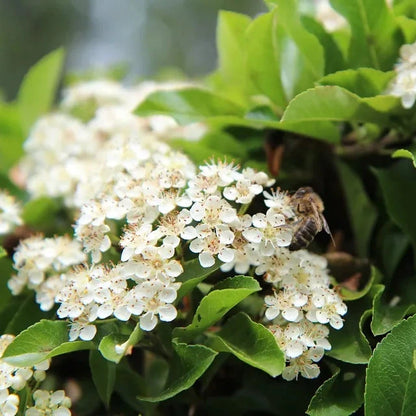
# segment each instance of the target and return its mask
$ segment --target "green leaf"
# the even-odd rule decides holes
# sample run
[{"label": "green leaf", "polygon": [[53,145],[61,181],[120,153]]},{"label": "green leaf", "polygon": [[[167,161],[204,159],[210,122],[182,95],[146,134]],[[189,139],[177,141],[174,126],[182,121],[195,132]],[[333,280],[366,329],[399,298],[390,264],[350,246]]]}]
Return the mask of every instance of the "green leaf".
[{"label": "green leaf", "polygon": [[0,258],[7,256],[7,252],[6,251],[1,245],[0,247]]},{"label": "green leaf", "polygon": [[364,324],[366,320],[371,314],[371,304],[372,294],[358,300],[348,303],[348,311],[344,318],[344,325],[342,329],[338,330],[331,330],[329,337],[329,341],[332,347],[326,354],[341,361],[353,364],[366,364],[371,356],[371,349],[367,339],[362,330]]},{"label": "green leaf", "polygon": [[369,245],[374,227],[377,220],[378,212],[374,205],[369,198],[359,176],[356,172],[345,163],[338,161],[337,165],[343,187],[344,195],[346,199],[350,223],[354,233],[355,245],[357,252],[360,257],[367,257],[369,253]]},{"label": "green leaf", "polygon": [[346,18],[351,28],[351,38],[348,55],[349,65],[354,68],[363,67],[371,67],[383,70],[390,70],[397,59],[398,49],[404,41],[390,9],[388,8],[385,0],[330,0],[331,6]]},{"label": "green leaf", "polygon": [[173,335],[183,340],[191,340],[195,335],[199,334],[222,318],[227,312],[249,295],[261,289],[257,281],[251,277],[245,276],[236,276],[225,280],[216,285],[212,291],[202,299],[196,311],[191,324],[184,328],[174,328]]},{"label": "green leaf", "polygon": [[178,291],[176,303],[186,295],[194,288],[200,283],[213,273],[220,268],[222,262],[217,259],[216,260],[214,265],[208,268],[204,268],[201,266],[198,258],[185,262],[184,267],[184,272],[176,279],[178,282],[182,282],[182,284]]},{"label": "green leaf", "polygon": [[68,342],[68,323],[64,321],[55,321],[41,320],[20,333],[6,349],[2,357],[3,360],[9,364],[21,367],[32,366],[48,358],[63,354],[69,353],[69,352],[95,348],[93,342],[76,341]]},{"label": "green leaf", "polygon": [[[119,363],[121,359],[125,356],[125,352],[131,347],[137,344],[143,336],[143,332],[140,327],[139,323],[137,323],[134,329],[129,336],[124,334],[118,333],[112,333],[105,336],[101,339],[100,343],[98,348],[104,358],[115,363]],[[124,347],[122,351],[117,351],[116,348],[117,346],[121,347],[122,343]]]},{"label": "green leaf", "polygon": [[[404,38],[404,43],[409,44],[414,43],[416,39],[416,20],[410,18],[406,16],[396,16],[396,21],[400,27],[402,31]],[[413,0],[411,0],[413,4],[414,4]],[[416,11],[416,7],[415,6],[415,11]]]},{"label": "green leaf", "polygon": [[341,87],[335,86],[319,86],[308,90],[298,95],[290,102],[283,115],[282,122],[297,121],[348,121],[367,122],[379,124],[389,124],[389,114],[386,114],[399,106],[399,102],[396,97],[390,96],[379,96],[366,98],[362,98]]},{"label": "green leaf", "polygon": [[[402,17],[399,15],[405,15],[409,17],[416,18],[416,5],[414,1],[412,0],[394,0],[393,3],[393,10],[397,17]],[[413,42],[408,42],[411,43]]]},{"label": "green leaf", "polygon": [[379,182],[388,213],[393,221],[401,228],[403,232],[409,236],[416,250],[416,218],[414,208],[416,205],[416,193],[412,192],[416,182],[416,171],[412,165],[405,161],[399,161],[389,168],[383,169],[373,169]]},{"label": "green leaf", "polygon": [[277,7],[272,11],[274,19],[274,37],[273,41],[278,54],[278,59],[280,63],[280,76],[285,94],[289,100],[304,90],[313,86],[315,82],[323,76],[324,72],[324,54],[323,49],[317,38],[306,30],[302,25],[298,14],[297,13],[298,8],[296,0],[276,0]]},{"label": "green leaf", "polygon": [[232,136],[224,132],[216,131],[212,131],[203,136],[199,141],[190,141],[186,139],[173,139],[169,141],[170,146],[179,149],[189,156],[194,163],[198,165],[204,164],[213,159],[217,159],[224,160],[224,159],[241,161],[247,157],[247,151],[245,147],[242,143]]},{"label": "green leaf", "polygon": [[[9,307],[9,301],[12,300],[12,295],[7,285],[10,277],[13,272],[12,262],[10,258],[4,256],[8,255],[2,247],[1,249],[2,255],[0,259],[0,312]],[[7,325],[7,320],[3,320],[3,314],[0,314],[0,334],[5,333],[5,328]],[[16,297],[13,297],[13,301],[15,301]]]},{"label": "green leaf", "polygon": [[65,53],[63,49],[59,48],[45,56],[37,63],[31,67],[29,71],[25,76],[20,87],[18,94],[18,102],[22,126],[23,131],[27,134],[35,121],[42,115],[49,111],[55,97],[56,91],[62,70]]},{"label": "green leaf", "polygon": [[379,271],[372,265],[370,277],[365,285],[361,290],[357,291],[352,291],[344,287],[340,287],[339,292],[343,300],[348,301],[358,300],[366,295],[372,288],[374,283],[378,281],[381,277]]},{"label": "green leaf", "polygon": [[367,374],[365,397],[365,412],[366,416],[395,416],[399,415],[406,416],[414,416],[416,405],[416,370],[413,364],[414,351],[416,350],[416,315],[403,322],[394,328],[377,346],[369,363]]},{"label": "green leaf", "polygon": [[245,57],[245,39],[244,34],[251,21],[248,16],[228,11],[220,11],[218,21],[216,34],[219,65],[218,72],[222,79],[222,83],[221,87],[227,92],[227,96],[236,100],[244,103],[247,80]]},{"label": "green leaf", "polygon": [[173,345],[175,351],[175,355],[171,361],[171,365],[168,379],[165,387],[159,394],[151,396],[137,396],[141,400],[152,402],[159,402],[168,399],[189,388],[198,380],[211,364],[217,354],[218,353],[209,348],[201,345],[190,345],[179,343]]},{"label": "green leaf", "polygon": [[361,97],[372,97],[383,93],[391,79],[395,76],[395,71],[384,72],[370,68],[360,68],[355,70],[351,69],[336,72],[328,75],[319,80],[319,84],[324,85],[333,85],[341,87]]},{"label": "green leaf", "polygon": [[158,91],[151,94],[136,108],[135,113],[140,116],[146,116],[158,114],[163,115],[168,115],[174,117],[179,123],[184,124],[204,120],[208,118],[219,116],[242,116],[244,112],[244,108],[233,102],[221,96],[202,88],[193,87],[167,91]]},{"label": "green leaf", "polygon": [[108,410],[111,398],[114,389],[116,376],[116,367],[115,363],[109,361],[104,358],[99,351],[95,350],[91,350],[89,357],[89,363],[93,382],[101,399],[105,405]]},{"label": "green leaf", "polygon": [[325,74],[330,74],[341,70],[345,68],[346,66],[345,60],[339,47],[332,34],[328,33],[320,23],[316,20],[311,17],[307,16],[302,16],[301,20],[306,29],[310,32],[317,37],[324,50]]},{"label": "green leaf", "polygon": [[383,335],[388,332],[394,327],[401,322],[403,318],[412,314],[416,313],[416,305],[413,294],[416,289],[416,285],[414,276],[409,277],[411,278],[402,279],[400,286],[392,298],[385,291],[384,285],[379,285],[375,286],[375,295],[373,301],[373,315],[371,323],[371,330],[375,336]]},{"label": "green leaf", "polygon": [[61,206],[58,201],[58,200],[47,197],[40,197],[29,201],[23,208],[22,218],[25,224],[33,226],[43,225],[46,222],[50,222],[51,217],[61,208]]},{"label": "green leaf", "polygon": [[247,65],[248,76],[256,90],[270,98],[271,101],[279,107],[284,108],[287,102],[280,75],[280,62],[277,42],[274,33],[274,17],[273,13],[267,13],[256,17],[246,31]]},{"label": "green leaf", "polygon": [[414,167],[416,168],[416,149],[414,148],[410,149],[412,150],[400,149],[396,150],[392,155],[393,158],[405,158],[410,159]]},{"label": "green leaf", "polygon": [[7,173],[12,166],[17,162],[23,153],[23,149],[22,146],[24,137],[21,130],[20,117],[18,106],[14,103],[8,103],[0,102],[0,172]]},{"label": "green leaf", "polygon": [[253,322],[247,314],[239,313],[229,319],[219,332],[217,332],[213,338],[213,343],[212,348],[220,352],[223,351],[231,353],[244,362],[254,367],[261,369],[273,377],[281,374],[285,366],[284,353],[280,350],[272,333],[261,324]]},{"label": "green leaf", "polygon": [[147,388],[147,384],[144,378],[129,367],[126,361],[122,361],[119,365],[116,366],[116,380],[114,389],[121,398],[131,407],[138,412],[142,413],[144,415],[152,415],[151,410],[155,405],[147,402],[143,402],[137,399],[137,394],[144,394]]},{"label": "green leaf", "polygon": [[360,408],[363,403],[364,387],[364,381],[365,375],[362,368],[356,366],[341,373],[338,367],[333,376],[325,381],[316,392],[311,401],[307,410],[307,414],[311,416],[347,416],[352,414]]},{"label": "green leaf", "polygon": [[378,236],[379,245],[377,250],[380,258],[380,262],[383,266],[384,275],[389,279],[393,278],[393,276],[402,259],[410,245],[410,241],[407,235],[402,232],[398,227],[390,222],[386,222],[383,226]]},{"label": "green leaf", "polygon": [[9,321],[5,330],[5,333],[18,335],[19,333],[35,323],[40,321],[42,319],[47,319],[52,317],[56,314],[52,311],[46,312],[40,310],[39,304],[36,303],[34,297],[33,293],[31,293],[25,297],[19,295],[19,302],[18,307],[15,311],[12,318]]}]

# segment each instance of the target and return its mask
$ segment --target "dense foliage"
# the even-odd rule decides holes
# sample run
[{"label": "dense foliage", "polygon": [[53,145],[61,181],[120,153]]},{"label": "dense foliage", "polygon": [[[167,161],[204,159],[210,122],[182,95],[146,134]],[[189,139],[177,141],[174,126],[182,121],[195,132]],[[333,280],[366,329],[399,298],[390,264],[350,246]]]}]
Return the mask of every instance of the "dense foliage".
[{"label": "dense foliage", "polygon": [[[0,414],[39,415],[53,408],[57,415],[78,414],[162,414],[369,415],[413,415],[415,407],[416,291],[415,277],[416,223],[414,212],[416,179],[415,113],[416,83],[416,10],[413,0],[332,0],[315,8],[294,0],[268,0],[269,11],[254,18],[226,11],[220,13],[217,32],[218,69],[201,82],[145,83],[128,88],[113,80],[91,80],[65,86],[62,98],[53,106],[65,56],[62,50],[53,51],[34,66],[24,78],[16,102],[0,102],[0,186],[0,228],[1,241],[0,314]],[[293,245],[305,217],[295,191],[309,185],[322,199],[331,234],[320,232],[307,248]],[[326,226],[318,205],[312,217],[318,231]]]}]

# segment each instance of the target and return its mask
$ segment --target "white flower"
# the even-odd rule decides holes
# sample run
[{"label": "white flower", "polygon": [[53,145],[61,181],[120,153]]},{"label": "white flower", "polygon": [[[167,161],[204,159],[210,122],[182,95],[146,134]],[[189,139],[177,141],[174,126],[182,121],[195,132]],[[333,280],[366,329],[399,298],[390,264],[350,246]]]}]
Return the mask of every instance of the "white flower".
[{"label": "white flower", "polygon": [[22,220],[20,216],[22,210],[20,205],[13,196],[9,195],[6,191],[0,190],[0,235],[5,234],[9,232],[16,226],[22,224]]},{"label": "white flower", "polygon": [[283,370],[282,377],[286,380],[290,381],[298,378],[299,373],[304,377],[310,379],[319,377],[320,371],[319,366],[315,362],[319,361],[322,357],[324,352],[322,348],[316,347],[317,348],[312,348],[306,351],[300,356],[293,358],[289,360],[289,365]]},{"label": "white flower", "polygon": [[259,243],[259,249],[261,254],[265,256],[269,256],[273,254],[277,247],[288,247],[292,239],[293,233],[290,227],[286,224],[285,217],[281,214],[277,212],[272,208],[269,208],[265,214],[260,213],[253,215],[252,220],[253,227],[248,228],[247,230],[243,231],[243,236],[250,242],[255,243]]},{"label": "white flower", "polygon": [[19,405],[20,400],[18,395],[9,393],[8,389],[0,389],[0,414],[4,416],[15,416],[17,413]]},{"label": "white flower", "polygon": [[58,416],[70,416],[72,412],[68,409],[71,407],[71,400],[66,396],[64,391],[60,390],[53,392],[49,392],[45,390],[36,390],[33,394],[34,406],[28,408],[25,413],[25,416],[41,416],[45,415]]}]

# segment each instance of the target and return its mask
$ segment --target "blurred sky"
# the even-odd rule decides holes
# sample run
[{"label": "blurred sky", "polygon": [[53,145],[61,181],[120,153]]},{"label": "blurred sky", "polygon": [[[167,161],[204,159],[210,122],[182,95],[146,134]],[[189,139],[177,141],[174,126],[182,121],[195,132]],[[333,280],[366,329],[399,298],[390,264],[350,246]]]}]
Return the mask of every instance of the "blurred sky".
[{"label": "blurred sky", "polygon": [[149,77],[166,67],[177,67],[189,76],[202,76],[216,67],[215,28],[218,11],[224,9],[254,15],[265,9],[262,0],[0,0],[0,88],[9,100],[15,96],[18,86],[27,69],[41,57],[50,51],[60,46],[65,46],[68,56],[66,65],[68,70],[83,70],[104,67],[116,63],[127,63],[130,69],[129,79]]}]

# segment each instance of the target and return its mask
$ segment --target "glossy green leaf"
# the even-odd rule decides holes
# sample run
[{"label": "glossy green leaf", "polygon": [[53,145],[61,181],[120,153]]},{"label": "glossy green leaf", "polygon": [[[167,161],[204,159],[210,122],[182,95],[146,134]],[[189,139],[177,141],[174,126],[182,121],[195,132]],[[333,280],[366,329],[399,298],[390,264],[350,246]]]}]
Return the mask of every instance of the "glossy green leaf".
[{"label": "glossy green leaf", "polygon": [[392,155],[393,158],[405,158],[410,159],[410,160],[415,168],[416,168],[416,149],[412,148],[411,150],[403,149],[399,149],[395,151]]},{"label": "glossy green leaf", "polygon": [[252,366],[262,370],[274,377],[281,374],[285,366],[284,353],[280,350],[272,333],[261,324],[253,322],[245,313],[239,313],[228,320],[221,330],[215,333],[211,347],[218,351],[230,352],[242,361]]},{"label": "glossy green leaf", "polygon": [[198,380],[211,364],[217,353],[211,349],[202,345],[190,345],[179,343],[174,345],[175,355],[170,362],[170,370],[168,379],[165,387],[160,393],[152,396],[137,396],[141,400],[152,402],[159,402],[168,399],[189,388]]},{"label": "glossy green leaf", "polygon": [[95,350],[91,350],[89,356],[89,362],[92,379],[99,395],[108,410],[114,388],[116,376],[116,367],[115,363],[109,361],[104,358],[99,351]]},{"label": "glossy green leaf", "polygon": [[394,327],[401,322],[402,319],[412,314],[416,313],[416,303],[413,294],[416,289],[416,285],[414,276],[409,277],[411,278],[402,279],[400,287],[391,294],[385,291],[384,285],[377,285],[375,288],[375,295],[373,301],[373,315],[371,323],[371,329],[374,335],[377,336],[382,335],[388,332]]},{"label": "glossy green leaf", "polygon": [[142,116],[148,116],[157,114],[173,116],[179,123],[185,124],[197,121],[200,121],[218,116],[242,116],[244,112],[244,108],[233,102],[221,96],[202,88],[193,87],[167,91],[158,91],[151,94],[136,108],[135,114]]},{"label": "glossy green leaf", "polygon": [[341,373],[338,367],[334,374],[322,384],[316,392],[309,405],[307,412],[308,416],[350,416],[362,406],[364,399],[364,380],[365,376],[363,367],[356,366]]},{"label": "glossy green leaf", "polygon": [[228,11],[220,11],[218,19],[216,39],[217,37],[218,65],[218,72],[222,79],[222,86],[223,91],[227,92],[227,96],[234,99],[239,102],[244,102],[248,79],[246,71],[245,54],[245,31],[252,20],[246,15]]},{"label": "glossy green leaf", "polygon": [[403,232],[409,236],[416,249],[416,218],[414,208],[416,205],[416,193],[411,191],[414,189],[416,181],[416,171],[413,166],[406,161],[399,161],[389,168],[383,169],[375,169],[374,171],[379,182],[387,208],[389,214],[392,220],[401,228]]},{"label": "glossy green leaf", "polygon": [[369,363],[367,373],[365,396],[365,412],[366,416],[395,416],[399,415],[404,416],[413,416],[416,408],[416,370],[413,364],[414,351],[416,350],[416,316],[414,316],[396,326],[377,346]]},{"label": "glossy green leaf", "polygon": [[414,1],[412,0],[394,0],[393,3],[393,10],[397,17],[400,17],[400,15],[405,15],[414,18],[416,18],[416,5]]},{"label": "glossy green leaf", "polygon": [[280,63],[280,76],[284,91],[288,101],[304,90],[313,86],[315,81],[321,78],[324,74],[324,54],[323,49],[317,38],[302,26],[297,10],[297,0],[276,0],[277,7],[272,11],[274,22],[274,47],[278,52],[278,59]]},{"label": "glossy green leaf", "polygon": [[323,46],[324,54],[325,69],[324,74],[330,74],[343,69],[346,67],[346,63],[342,53],[333,35],[325,30],[321,23],[311,17],[307,16],[302,16],[301,20],[306,29],[310,32],[316,36],[320,43]]},{"label": "glossy green leaf", "polygon": [[237,276],[227,279],[221,282],[209,293],[202,299],[196,311],[191,324],[183,328],[175,328],[173,332],[174,337],[178,337],[184,340],[189,340],[206,329],[214,324],[219,320],[231,309],[249,295],[261,289],[257,281],[251,277],[245,276]]},{"label": "glossy green leaf", "polygon": [[48,112],[54,100],[63,65],[64,57],[64,49],[60,48],[45,56],[37,63],[33,66],[25,76],[20,87],[18,94],[18,103],[23,131],[27,134],[35,121],[42,115]]},{"label": "glossy green leaf", "polygon": [[398,49],[403,42],[402,35],[390,9],[388,8],[385,0],[329,0],[334,9],[346,18],[351,28],[351,39],[349,47],[349,65],[354,68],[363,67],[371,67],[383,70],[390,70],[396,61],[398,53]]},{"label": "glossy green leaf", "polygon": [[329,342],[331,343],[332,349],[325,354],[342,361],[353,364],[363,364],[367,363],[371,355],[371,349],[367,339],[362,330],[365,321],[371,314],[371,300],[372,296],[368,295],[363,298],[348,303],[348,310],[346,315],[344,315],[344,325],[342,329],[338,330],[331,330],[329,337]]},{"label": "glossy green leaf", "polygon": [[338,161],[337,165],[343,187],[344,194],[347,204],[350,223],[354,232],[355,244],[358,255],[362,257],[367,257],[372,234],[377,219],[378,213],[376,208],[369,198],[358,174],[345,163]]},{"label": "glossy green leaf", "polygon": [[200,283],[213,273],[220,268],[222,262],[217,259],[216,260],[214,265],[208,268],[204,268],[201,266],[198,258],[188,261],[184,265],[184,272],[176,279],[178,282],[182,282],[182,284],[178,291],[177,300],[178,301],[181,299]]},{"label": "glossy green leaf", "polygon": [[395,71],[384,72],[371,68],[359,68],[355,70],[351,69],[336,72],[328,75],[319,80],[319,84],[324,85],[332,85],[341,87],[361,97],[372,97],[383,93],[391,79],[395,76]]},{"label": "glossy green leaf", "polygon": [[351,121],[389,124],[389,116],[388,112],[398,107],[398,102],[397,97],[387,96],[379,96],[366,98],[362,98],[341,87],[335,86],[319,86],[301,93],[290,102],[283,115],[282,121],[287,122],[292,121]]},{"label": "glossy green leaf", "polygon": [[[416,20],[410,18],[406,16],[397,16],[396,21],[400,27],[404,37],[404,43],[410,44],[415,42],[416,38]],[[413,0],[410,1],[414,4]],[[416,16],[416,12],[414,16],[415,18]],[[416,10],[416,5],[415,7],[415,12]]]},{"label": "glossy green leaf", "polygon": [[286,106],[287,102],[280,75],[280,62],[277,42],[274,34],[275,26],[273,13],[267,13],[256,17],[246,31],[247,65],[248,76],[258,92],[267,96],[277,106],[283,108]]},{"label": "glossy green leaf", "polygon": [[7,254],[6,250],[2,247],[0,245],[0,258],[7,256]]},{"label": "glossy green leaf", "polygon": [[137,344],[143,336],[143,332],[140,327],[138,322],[130,335],[127,335],[119,333],[112,333],[104,336],[101,340],[98,348],[104,358],[115,363],[119,363],[121,359],[125,356],[125,352],[131,347]]},{"label": "glossy green leaf", "polygon": [[68,342],[68,323],[64,321],[57,321],[41,320],[20,333],[6,349],[2,357],[4,361],[12,365],[19,366],[32,366],[48,358],[75,351],[95,348],[93,342],[78,341]]}]

